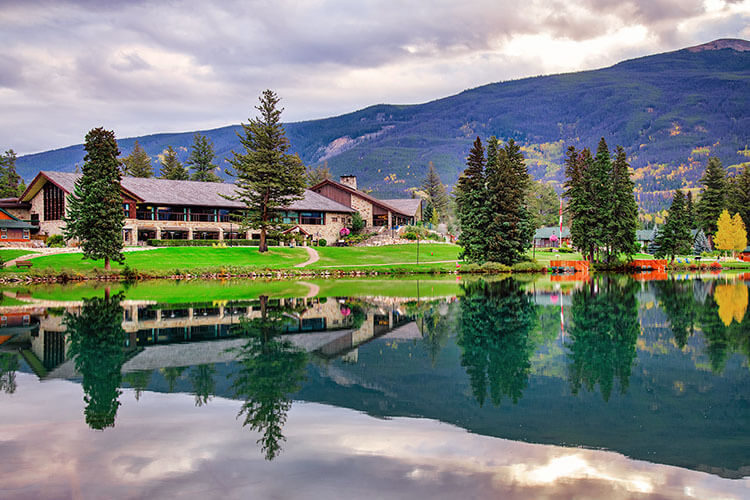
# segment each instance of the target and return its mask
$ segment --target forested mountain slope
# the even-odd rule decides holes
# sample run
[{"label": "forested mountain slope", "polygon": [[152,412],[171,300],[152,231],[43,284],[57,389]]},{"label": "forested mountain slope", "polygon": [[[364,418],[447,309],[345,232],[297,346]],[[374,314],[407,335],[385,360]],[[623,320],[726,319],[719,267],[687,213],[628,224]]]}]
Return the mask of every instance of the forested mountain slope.
[{"label": "forested mountain slope", "polygon": [[[600,137],[605,137],[610,147],[624,145],[634,168],[640,206],[649,213],[663,207],[670,189],[695,186],[703,171],[708,155],[717,155],[727,167],[750,160],[750,42],[742,40],[719,40],[697,47],[625,61],[600,70],[536,77],[484,85],[449,97],[418,105],[377,105],[337,117],[286,124],[292,146],[309,166],[326,161],[334,174],[356,173],[361,186],[372,188],[377,195],[402,196],[405,189],[419,184],[432,160],[445,183],[453,184],[464,167],[464,159],[474,138],[495,135],[503,139],[513,138],[522,143],[532,176],[549,180],[559,185],[563,180],[562,159],[567,145],[595,147]],[[41,169],[72,171],[83,158],[82,145],[20,157],[19,171],[27,180]],[[185,160],[194,132],[171,134],[158,134],[136,138],[153,158],[171,144]],[[220,159],[239,147],[235,125],[204,132],[213,140]],[[134,138],[118,141],[125,155],[132,149]],[[248,96],[248,108],[255,98]]]}]

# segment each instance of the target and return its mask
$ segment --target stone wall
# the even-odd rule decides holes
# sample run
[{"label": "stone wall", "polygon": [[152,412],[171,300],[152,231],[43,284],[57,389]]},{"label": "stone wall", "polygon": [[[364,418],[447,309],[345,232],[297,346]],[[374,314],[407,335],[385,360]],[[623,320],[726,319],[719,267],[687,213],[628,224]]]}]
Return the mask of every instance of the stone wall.
[{"label": "stone wall", "polygon": [[372,203],[360,197],[355,194],[351,194],[351,204],[353,209],[357,210],[364,221],[365,221],[366,227],[371,227],[373,224],[373,208]]}]

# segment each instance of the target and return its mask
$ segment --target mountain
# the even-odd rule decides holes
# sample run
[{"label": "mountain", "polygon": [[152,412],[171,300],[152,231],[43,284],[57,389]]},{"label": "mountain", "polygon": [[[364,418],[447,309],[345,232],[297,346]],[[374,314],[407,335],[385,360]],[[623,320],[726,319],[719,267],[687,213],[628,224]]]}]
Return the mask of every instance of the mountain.
[{"label": "mountain", "polygon": [[[750,161],[750,41],[724,39],[681,50],[628,60],[604,69],[528,78],[485,85],[448,97],[419,105],[377,105],[336,117],[286,124],[286,128],[292,147],[308,165],[326,162],[334,174],[357,173],[361,186],[372,188],[377,195],[398,195],[419,184],[432,160],[445,183],[453,184],[464,167],[464,159],[474,138],[496,136],[521,142],[533,177],[553,182],[559,191],[563,178],[562,160],[567,145],[595,148],[600,137],[604,137],[612,148],[621,144],[629,154],[641,207],[649,213],[663,208],[671,197],[669,191],[679,187],[696,187],[709,155],[717,155],[727,167]],[[17,170],[27,180],[41,169],[71,171],[84,158],[81,144],[61,149],[20,157]],[[171,144],[185,160],[194,132],[147,135],[136,138],[153,158]],[[202,132],[213,140],[220,159],[239,146],[236,125]],[[126,155],[132,148],[135,137],[118,141]]]}]

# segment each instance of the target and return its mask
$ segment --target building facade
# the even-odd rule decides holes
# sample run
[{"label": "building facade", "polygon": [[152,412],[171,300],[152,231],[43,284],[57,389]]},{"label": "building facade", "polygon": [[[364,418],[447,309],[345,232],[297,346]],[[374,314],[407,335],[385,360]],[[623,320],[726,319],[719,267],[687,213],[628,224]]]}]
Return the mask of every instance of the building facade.
[{"label": "building facade", "polygon": [[[211,183],[145,178],[124,177],[121,182],[122,201],[125,220],[123,236],[126,245],[144,244],[151,239],[206,239],[211,240],[258,239],[257,231],[241,231],[238,223],[245,208],[242,203],[228,198],[235,195],[233,183]],[[331,244],[339,239],[341,229],[350,225],[354,209],[306,189],[303,199],[294,202],[278,213],[279,219],[294,231],[313,241],[324,239]],[[63,218],[68,207],[68,198],[73,191],[79,174],[45,171],[37,175],[20,198],[19,203],[28,204],[31,223],[40,235],[62,234]]]}]

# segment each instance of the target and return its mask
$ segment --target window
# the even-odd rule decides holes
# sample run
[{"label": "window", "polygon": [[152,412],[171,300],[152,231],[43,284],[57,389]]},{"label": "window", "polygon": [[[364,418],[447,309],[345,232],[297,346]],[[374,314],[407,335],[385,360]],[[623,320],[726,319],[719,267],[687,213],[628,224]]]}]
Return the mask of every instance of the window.
[{"label": "window", "polygon": [[299,213],[292,211],[279,211],[277,217],[275,218],[285,224],[299,224]]},{"label": "window", "polygon": [[64,193],[60,188],[50,182],[46,182],[43,189],[44,215],[44,220],[61,220],[64,214]]},{"label": "window", "polygon": [[324,225],[324,216],[323,212],[300,212],[300,223],[310,225]]},{"label": "window", "polygon": [[123,203],[124,217],[126,218],[130,218],[130,203]]},{"label": "window", "polygon": [[28,229],[23,229],[23,239],[30,239],[30,230]]},{"label": "window", "polygon": [[338,217],[332,217],[332,222],[338,222]]},{"label": "window", "polygon": [[0,229],[0,238],[3,239],[7,239],[8,237],[7,233],[7,229],[3,228],[4,229]]}]

